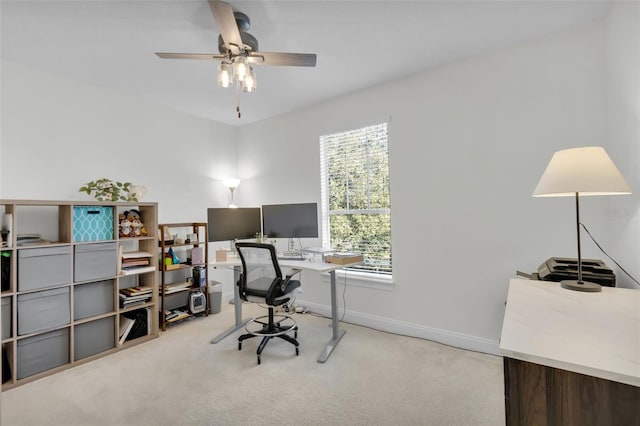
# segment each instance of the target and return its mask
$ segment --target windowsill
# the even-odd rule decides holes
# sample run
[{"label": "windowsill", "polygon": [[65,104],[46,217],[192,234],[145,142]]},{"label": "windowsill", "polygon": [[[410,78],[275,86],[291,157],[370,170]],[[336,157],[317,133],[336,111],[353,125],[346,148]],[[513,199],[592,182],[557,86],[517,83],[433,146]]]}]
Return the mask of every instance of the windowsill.
[{"label": "windowsill", "polygon": [[[374,289],[392,291],[394,287],[393,276],[387,275],[383,275],[347,270],[335,270],[336,278],[336,284],[345,284],[345,277],[346,279],[346,284],[349,285]],[[323,273],[322,276],[323,281],[330,282],[330,273]]]}]

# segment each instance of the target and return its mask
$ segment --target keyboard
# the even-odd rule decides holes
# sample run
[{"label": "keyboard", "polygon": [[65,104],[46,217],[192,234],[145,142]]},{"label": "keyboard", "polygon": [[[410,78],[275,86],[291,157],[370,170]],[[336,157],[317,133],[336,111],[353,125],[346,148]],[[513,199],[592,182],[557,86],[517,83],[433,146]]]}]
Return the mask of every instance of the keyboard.
[{"label": "keyboard", "polygon": [[304,260],[304,257],[300,255],[280,255],[276,258],[278,258],[278,260]]}]

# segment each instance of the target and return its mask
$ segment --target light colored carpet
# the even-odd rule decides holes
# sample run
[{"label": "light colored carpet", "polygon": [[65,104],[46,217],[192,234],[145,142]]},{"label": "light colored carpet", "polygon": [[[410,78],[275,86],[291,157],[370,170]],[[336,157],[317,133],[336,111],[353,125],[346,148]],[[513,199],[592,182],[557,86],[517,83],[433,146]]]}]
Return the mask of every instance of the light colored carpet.
[{"label": "light colored carpet", "polygon": [[[307,314],[295,316],[300,328],[301,355],[296,358],[293,346],[279,339],[271,341],[263,354],[261,366],[256,363],[257,338],[246,341],[241,352],[237,348],[237,333],[214,345],[209,341],[233,323],[233,306],[224,303],[222,313],[177,324],[162,334],[157,339],[2,393],[1,416],[3,426],[24,425],[329,425],[504,425],[504,399],[501,358],[467,351],[424,340],[394,335],[348,324],[340,324],[348,332],[324,365],[315,361],[331,334],[330,320]],[[245,317],[265,313],[259,306],[244,304]]]}]

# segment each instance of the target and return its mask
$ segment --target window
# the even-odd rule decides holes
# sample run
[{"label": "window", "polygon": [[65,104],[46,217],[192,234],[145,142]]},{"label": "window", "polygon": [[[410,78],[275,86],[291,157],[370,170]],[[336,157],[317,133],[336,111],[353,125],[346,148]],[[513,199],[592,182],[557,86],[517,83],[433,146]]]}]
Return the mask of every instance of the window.
[{"label": "window", "polygon": [[383,275],[392,275],[391,242],[391,220],[387,122],[382,124],[320,137],[322,202],[323,244],[342,252],[347,251],[358,252],[364,254],[364,262],[353,269]]}]

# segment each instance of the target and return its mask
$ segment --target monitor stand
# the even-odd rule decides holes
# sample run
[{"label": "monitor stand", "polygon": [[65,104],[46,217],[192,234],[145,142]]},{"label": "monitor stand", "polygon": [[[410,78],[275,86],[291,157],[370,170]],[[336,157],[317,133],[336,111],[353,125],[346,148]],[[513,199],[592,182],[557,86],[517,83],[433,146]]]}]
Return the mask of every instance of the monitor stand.
[{"label": "monitor stand", "polygon": [[284,252],[283,251],[283,256],[288,257],[301,257],[301,252],[296,250],[295,249],[295,243],[294,238],[290,237],[288,243],[288,250]]}]

